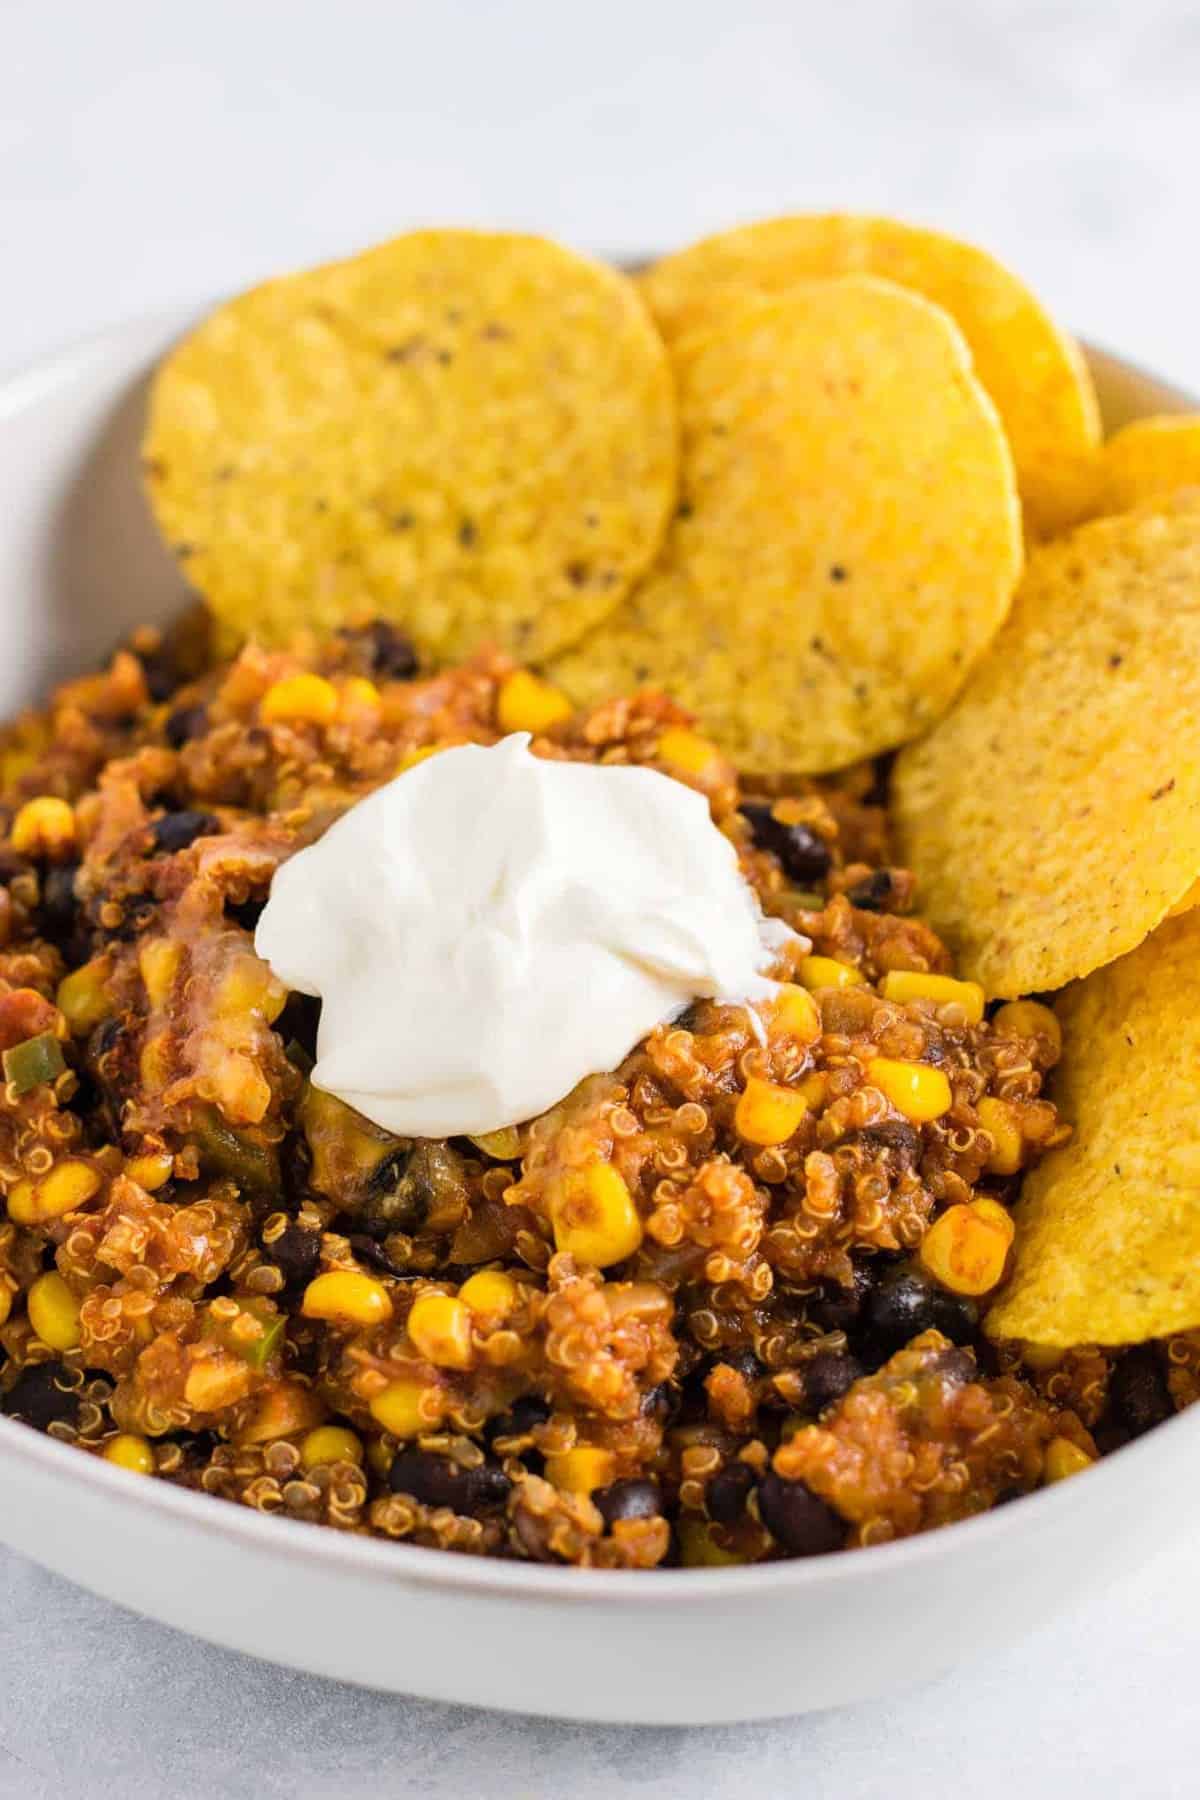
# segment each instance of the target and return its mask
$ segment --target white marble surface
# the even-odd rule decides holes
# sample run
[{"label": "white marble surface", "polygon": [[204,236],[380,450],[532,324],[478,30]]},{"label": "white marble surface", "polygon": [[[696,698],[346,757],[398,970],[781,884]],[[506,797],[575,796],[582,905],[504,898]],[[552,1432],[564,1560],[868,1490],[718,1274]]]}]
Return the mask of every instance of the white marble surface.
[{"label": "white marble surface", "polygon": [[[973,234],[1021,267],[1065,318],[1099,341],[1200,388],[1200,239],[1195,226],[1200,137],[1200,9],[1181,0],[1035,4],[1030,0],[844,0],[837,6],[755,0],[443,1],[285,0],[0,0],[0,367],[14,367],[101,322],[210,294],[421,221],[504,222],[552,229],[582,244],[624,251],[681,240],[719,223],[790,205],[887,208]],[[0,1796],[70,1800],[421,1794],[427,1800],[712,1796],[712,1800],[997,1797],[1193,1793],[1199,1734],[1191,1676],[1200,1646],[1200,1543],[993,1662],[902,1700],[771,1726],[660,1732],[550,1725],[368,1695],[248,1662],[121,1613],[10,1557],[0,1557]]]}]

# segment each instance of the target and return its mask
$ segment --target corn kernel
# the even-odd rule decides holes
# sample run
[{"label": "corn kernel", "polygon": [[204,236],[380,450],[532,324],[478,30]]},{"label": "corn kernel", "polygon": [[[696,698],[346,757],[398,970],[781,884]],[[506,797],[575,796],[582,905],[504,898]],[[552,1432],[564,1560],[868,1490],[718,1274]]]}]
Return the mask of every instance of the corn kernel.
[{"label": "corn kernel", "polygon": [[350,1429],[333,1425],[326,1425],[314,1429],[307,1434],[300,1445],[301,1464],[305,1470],[342,1461],[361,1464],[363,1459],[363,1447],[360,1438]]},{"label": "corn kernel", "polygon": [[607,1485],[612,1481],[615,1470],[615,1460],[611,1451],[591,1446],[578,1446],[564,1452],[548,1456],[545,1465],[545,1478],[562,1491],[584,1495]]},{"label": "corn kernel", "polygon": [[1062,1347],[1041,1345],[1025,1342],[1021,1348],[1021,1360],[1030,1368],[1038,1372],[1046,1372],[1059,1366],[1067,1353]]},{"label": "corn kernel", "polygon": [[132,1158],[126,1165],[126,1175],[147,1192],[158,1191],[170,1178],[173,1171],[173,1157],[168,1153],[164,1152]]},{"label": "corn kernel", "polygon": [[438,1367],[465,1369],[471,1365],[471,1324],[470,1309],[460,1300],[441,1293],[426,1293],[419,1296],[412,1306],[407,1322],[408,1335],[420,1355]]},{"label": "corn kernel", "polygon": [[790,1138],[808,1113],[808,1104],[802,1092],[751,1076],[735,1107],[734,1124],[739,1135],[749,1143],[765,1146],[781,1144]]},{"label": "corn kernel", "polygon": [[6,1323],[11,1314],[13,1295],[13,1289],[9,1286],[7,1281],[0,1281],[0,1325]]},{"label": "corn kernel", "polygon": [[224,1017],[244,1017],[258,1012],[268,1023],[274,1023],[286,1003],[288,990],[274,975],[268,965],[256,956],[248,954],[236,959],[222,977],[217,994],[217,1010]]},{"label": "corn kernel", "polygon": [[1004,1233],[1010,1246],[1015,1237],[1015,1223],[1009,1210],[999,1201],[985,1195],[978,1197],[970,1203],[970,1210],[977,1216],[991,1223],[999,1230]]},{"label": "corn kernel", "polygon": [[78,1209],[96,1194],[102,1185],[103,1178],[95,1168],[81,1161],[67,1160],[54,1167],[38,1184],[21,1178],[8,1194],[8,1215],[13,1222],[27,1226],[38,1225]]},{"label": "corn kernel", "polygon": [[977,1106],[981,1126],[988,1134],[993,1144],[986,1166],[991,1173],[1002,1175],[1015,1174],[1022,1166],[1023,1140],[1013,1108],[1006,1102],[989,1096],[981,1099]]},{"label": "corn kernel", "polygon": [[261,705],[261,717],[264,723],[309,723],[325,726],[333,722],[338,710],[338,695],[332,684],[321,676],[305,672],[285,677],[273,683],[264,696]]},{"label": "corn kernel", "polygon": [[870,1084],[880,1090],[891,1105],[915,1123],[929,1122],[942,1116],[952,1105],[952,1094],[948,1078],[942,1070],[924,1064],[876,1058],[868,1065],[867,1078]]},{"label": "corn kernel", "polygon": [[698,776],[708,772],[721,758],[721,753],[715,744],[695,732],[682,728],[669,728],[662,732],[658,740],[656,751],[657,758],[683,773]]},{"label": "corn kernel", "polygon": [[369,1411],[380,1425],[398,1439],[409,1438],[435,1429],[444,1415],[445,1403],[440,1390],[412,1378],[399,1378],[369,1400]]},{"label": "corn kernel", "polygon": [[518,1284],[501,1270],[481,1270],[466,1280],[459,1292],[459,1299],[475,1313],[482,1316],[503,1317],[516,1305],[519,1295]]},{"label": "corn kernel", "polygon": [[714,1538],[709,1522],[699,1517],[691,1516],[680,1519],[677,1528],[682,1565],[686,1567],[708,1567],[736,1565],[745,1561],[744,1557],[719,1545]]},{"label": "corn kernel", "polygon": [[110,1016],[114,1008],[108,985],[109,965],[105,959],[97,959],[68,974],[58,984],[56,1003],[73,1035],[84,1036]]},{"label": "corn kernel", "polygon": [[13,849],[22,856],[50,855],[55,856],[66,854],[74,847],[76,835],[74,811],[66,801],[52,796],[39,796],[27,802],[19,809],[12,823],[10,838]]},{"label": "corn kernel", "polygon": [[517,670],[504,680],[497,697],[497,720],[502,732],[526,731],[535,736],[570,717],[573,710],[570,700],[559,689],[524,670]]},{"label": "corn kernel", "polygon": [[568,1171],[550,1207],[557,1250],[603,1269],[632,1255],[643,1241],[643,1225],[628,1187],[618,1171],[609,1164],[597,1163],[586,1169]]},{"label": "corn kernel", "polygon": [[1062,1027],[1053,1011],[1040,1003],[1028,1000],[1020,1000],[1007,1003],[998,1009],[992,1021],[992,1028],[999,1036],[1041,1037],[1048,1040],[1056,1058],[1062,1051]]},{"label": "corn kernel", "polygon": [[155,1465],[152,1447],[146,1438],[132,1433],[119,1433],[106,1444],[103,1451],[103,1459],[128,1471],[146,1475],[154,1474]]},{"label": "corn kernel", "polygon": [[165,937],[145,942],[139,951],[138,958],[139,968],[151,1007],[160,1009],[166,1006],[181,960],[181,946]]},{"label": "corn kernel", "polygon": [[781,1032],[805,1044],[814,1042],[822,1035],[822,1023],[819,1010],[809,991],[803,986],[787,983],[779,986],[771,1007],[771,1024]]},{"label": "corn kernel", "polygon": [[392,1303],[386,1288],[374,1278],[353,1270],[332,1270],[317,1276],[305,1289],[301,1309],[304,1316],[364,1328],[387,1322],[392,1316]]},{"label": "corn kernel", "polygon": [[1053,1483],[1078,1473],[1092,1466],[1093,1459],[1070,1439],[1060,1436],[1051,1440],[1045,1453],[1043,1468],[1043,1480],[1048,1483]]},{"label": "corn kernel", "polygon": [[828,1097],[829,1083],[827,1072],[813,1071],[802,1078],[795,1091],[802,1094],[809,1109],[818,1112],[825,1104]]},{"label": "corn kernel", "polygon": [[448,746],[440,744],[430,744],[412,748],[404,753],[397,764],[395,774],[400,774],[407,771],[435,755]]},{"label": "corn kernel", "polygon": [[61,1352],[76,1348],[80,1341],[80,1311],[79,1304],[62,1276],[54,1271],[37,1277],[28,1291],[27,1307],[30,1323],[38,1338],[49,1347]]},{"label": "corn kernel", "polygon": [[991,1291],[1001,1281],[1012,1236],[1011,1221],[1006,1220],[1007,1230],[974,1203],[952,1205],[935,1220],[921,1242],[919,1257],[922,1264],[942,1286],[959,1295],[978,1296]]},{"label": "corn kernel", "polygon": [[345,715],[352,715],[357,712],[375,711],[381,704],[381,695],[375,683],[364,677],[351,677],[344,682],[341,692],[340,701],[341,712]]},{"label": "corn kernel", "polygon": [[818,991],[824,988],[841,988],[864,983],[865,978],[857,968],[828,957],[814,955],[804,958],[799,967],[798,980],[806,990]]},{"label": "corn kernel", "polygon": [[976,1025],[982,1020],[984,1007],[984,991],[978,984],[937,974],[895,970],[885,974],[880,990],[882,997],[899,1005],[916,1000],[931,1000],[938,1006],[954,1004],[961,1008],[969,1025]]}]

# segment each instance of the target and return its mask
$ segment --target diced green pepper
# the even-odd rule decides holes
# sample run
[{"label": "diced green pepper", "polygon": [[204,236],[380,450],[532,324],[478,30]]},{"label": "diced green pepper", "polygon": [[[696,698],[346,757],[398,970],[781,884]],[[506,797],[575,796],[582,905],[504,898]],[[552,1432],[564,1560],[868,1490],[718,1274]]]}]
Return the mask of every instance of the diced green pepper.
[{"label": "diced green pepper", "polygon": [[192,1133],[207,1169],[235,1180],[244,1191],[259,1192],[277,1187],[280,1181],[277,1157],[272,1147],[254,1141],[231,1129],[213,1112],[198,1116],[192,1127]]},{"label": "diced green pepper", "polygon": [[239,1347],[240,1353],[250,1365],[256,1369],[261,1369],[266,1363],[283,1338],[287,1322],[282,1314],[260,1321],[264,1328],[261,1336]]},{"label": "diced green pepper", "polygon": [[3,1052],[1,1060],[6,1082],[20,1095],[42,1084],[54,1082],[66,1067],[60,1043],[52,1032],[43,1032]]}]

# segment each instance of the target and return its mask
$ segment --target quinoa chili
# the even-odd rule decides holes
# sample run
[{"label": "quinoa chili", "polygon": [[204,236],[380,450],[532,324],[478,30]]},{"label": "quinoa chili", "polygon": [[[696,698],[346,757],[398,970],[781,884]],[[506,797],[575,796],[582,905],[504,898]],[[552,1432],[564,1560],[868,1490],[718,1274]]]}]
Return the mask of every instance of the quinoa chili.
[{"label": "quinoa chili", "polygon": [[[649,691],[572,713],[546,684],[497,654],[424,675],[408,642],[387,623],[221,661],[194,617],[169,634],[142,629],[104,672],[71,681],[0,739],[0,1188],[0,1404],[11,1417],[125,1468],[257,1508],[346,1530],[480,1554],[605,1567],[746,1562],[876,1544],[976,1513],[1078,1469],[1192,1401],[1200,1390],[1200,1334],[1115,1352],[1019,1353],[980,1336],[980,1307],[1003,1279],[1013,1233],[1008,1210],[1020,1175],[1067,1134],[1042,1086],[1061,1049],[1054,1014],[1030,999],[989,1011],[917,913],[912,876],[891,864],[878,770],[803,783],[745,781],[669,698]],[[528,727],[544,757],[654,765],[703,792],[765,906],[801,933],[760,1042],[744,1009],[702,1001],[530,1124],[473,1140],[398,1140],[310,1084],[318,1003],[286,991],[254,953],[252,931],[277,867],[373,788],[437,749]]]}]

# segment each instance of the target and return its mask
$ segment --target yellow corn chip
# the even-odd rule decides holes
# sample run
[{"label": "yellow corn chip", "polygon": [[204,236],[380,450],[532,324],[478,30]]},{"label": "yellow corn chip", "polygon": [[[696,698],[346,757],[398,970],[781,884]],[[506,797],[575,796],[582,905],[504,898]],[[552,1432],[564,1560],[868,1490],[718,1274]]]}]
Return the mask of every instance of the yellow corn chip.
[{"label": "yellow corn chip", "polygon": [[644,290],[668,342],[715,321],[731,297],[785,292],[798,280],[860,272],[880,276],[918,292],[950,313],[968,340],[980,380],[995,401],[1011,443],[1028,524],[1033,537],[1047,536],[1076,519],[1080,465],[1088,463],[1100,440],[1099,409],[1090,376],[1076,343],[1054,323],[1022,281],[983,251],[942,234],[883,218],[855,215],[802,215],[772,219],[710,237],[658,262],[642,277]]},{"label": "yellow corn chip", "polygon": [[371,614],[401,622],[428,654],[452,660],[494,641],[528,658],[566,646],[613,609],[655,555],[674,502],[677,460],[674,400],[667,355],[631,281],[543,239],[461,231],[426,231],[402,237],[344,262],[268,283],[221,307],[168,357],[155,382],[144,450],[148,489],[157,520],[193,583],[227,626],[270,642],[286,641],[301,626],[325,630]]},{"label": "yellow corn chip", "polygon": [[816,771],[837,767],[910,738],[942,715],[1006,614],[1022,557],[1011,457],[994,409],[974,377],[963,337],[946,314],[911,292],[866,276],[805,284],[785,296],[726,307],[720,327],[675,347],[683,438],[682,503],[658,567],[618,613],[552,666],[552,675],[580,703],[653,681],[702,716],[706,730],[746,769]]},{"label": "yellow corn chip", "polygon": [[1200,913],[1193,912],[1163,924],[1140,947],[1069,989],[1057,1002],[1066,1045],[1053,1096],[1076,1135],[1029,1176],[1018,1210],[1015,1261],[1010,1281],[986,1322],[990,1335],[1055,1346],[1132,1343],[1200,1326],[1200,1109],[1196,1102],[1200,1061]]},{"label": "yellow corn chip", "polygon": [[923,908],[955,949],[964,972],[996,996],[1060,987],[1136,947],[1191,887],[1200,868],[1200,494],[1083,526],[1033,555],[1007,623],[954,709],[923,742],[908,747],[896,761],[893,795],[899,850],[918,876]]},{"label": "yellow corn chip", "polygon": [[1097,462],[1095,489],[1090,509],[1093,516],[1124,511],[1152,499],[1164,497],[1187,487],[1200,488],[1200,416],[1182,414],[1146,417],[1124,427],[1105,443]]}]

